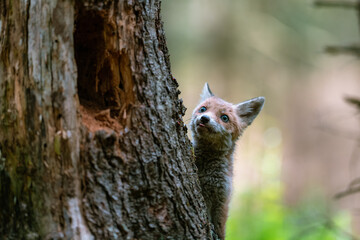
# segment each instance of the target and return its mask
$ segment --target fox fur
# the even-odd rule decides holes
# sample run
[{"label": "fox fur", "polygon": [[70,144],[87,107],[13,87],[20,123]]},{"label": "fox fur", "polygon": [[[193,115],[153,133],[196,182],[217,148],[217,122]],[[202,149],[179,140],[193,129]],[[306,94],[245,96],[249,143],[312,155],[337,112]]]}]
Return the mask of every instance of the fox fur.
[{"label": "fox fur", "polygon": [[201,102],[194,110],[191,120],[190,127],[193,139],[193,144],[199,180],[201,185],[202,193],[206,204],[208,217],[213,225],[216,233],[221,239],[225,239],[225,225],[227,218],[229,201],[232,187],[233,155],[236,141],[242,134],[246,127],[250,125],[262,109],[265,99],[264,97],[259,97],[237,104],[232,104],[214,96],[206,82],[201,95]]}]

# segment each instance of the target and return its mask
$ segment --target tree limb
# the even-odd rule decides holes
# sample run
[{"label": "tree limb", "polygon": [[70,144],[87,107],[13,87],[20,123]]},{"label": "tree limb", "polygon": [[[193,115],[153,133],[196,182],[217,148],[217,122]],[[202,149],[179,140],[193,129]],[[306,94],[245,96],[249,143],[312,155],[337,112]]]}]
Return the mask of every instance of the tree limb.
[{"label": "tree limb", "polygon": [[336,194],[335,194],[334,198],[337,199],[339,199],[347,196],[350,195],[357,193],[359,193],[360,191],[360,186],[356,186],[358,187],[350,187],[347,189],[343,191]]},{"label": "tree limb", "polygon": [[355,57],[360,57],[360,47],[355,45],[352,45],[348,46],[328,46],[325,48],[325,52],[334,55],[343,54],[347,54],[357,56]]},{"label": "tree limb", "polygon": [[315,6],[320,7],[334,7],[351,8],[358,8],[360,2],[357,0],[315,0],[314,3]]},{"label": "tree limb", "polygon": [[356,97],[345,97],[345,101],[348,103],[353,105],[354,106],[358,108],[359,111],[360,109],[360,99]]}]

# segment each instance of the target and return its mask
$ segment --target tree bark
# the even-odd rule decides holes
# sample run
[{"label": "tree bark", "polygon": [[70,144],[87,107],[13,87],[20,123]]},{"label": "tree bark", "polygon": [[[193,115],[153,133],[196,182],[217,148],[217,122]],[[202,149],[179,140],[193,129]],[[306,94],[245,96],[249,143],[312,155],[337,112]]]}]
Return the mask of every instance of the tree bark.
[{"label": "tree bark", "polygon": [[193,153],[182,119],[185,109],[178,97],[177,81],[171,77],[169,58],[160,15],[160,1],[131,1],[11,0],[0,0],[0,207],[0,239],[210,239],[211,235],[204,204],[195,170]]}]

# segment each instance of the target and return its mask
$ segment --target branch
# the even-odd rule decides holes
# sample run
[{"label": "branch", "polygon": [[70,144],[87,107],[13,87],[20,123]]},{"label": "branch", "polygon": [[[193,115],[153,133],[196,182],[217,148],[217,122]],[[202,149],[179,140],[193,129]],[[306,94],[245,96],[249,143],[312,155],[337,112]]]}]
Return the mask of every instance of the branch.
[{"label": "branch", "polygon": [[327,46],[324,51],[330,54],[336,55],[341,54],[347,54],[354,55],[358,57],[360,57],[360,47],[355,45],[351,45],[353,46]]},{"label": "branch", "polygon": [[357,0],[315,0],[314,3],[315,6],[320,7],[334,7],[351,8],[358,8],[360,4],[360,2]]},{"label": "branch", "polygon": [[359,193],[360,191],[360,186],[356,186],[358,187],[351,187],[343,191],[336,194],[335,194],[334,198],[337,199],[339,199],[347,196],[350,195],[357,193]]},{"label": "branch", "polygon": [[360,110],[360,99],[355,97],[345,97],[345,101],[350,104],[351,104],[356,107]]}]

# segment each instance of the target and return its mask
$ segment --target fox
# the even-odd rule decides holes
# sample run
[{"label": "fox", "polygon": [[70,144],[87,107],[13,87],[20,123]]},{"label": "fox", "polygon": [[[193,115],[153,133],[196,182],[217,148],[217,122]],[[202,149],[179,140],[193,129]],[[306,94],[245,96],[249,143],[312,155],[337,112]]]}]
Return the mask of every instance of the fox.
[{"label": "fox", "polygon": [[200,183],[201,191],[205,201],[207,214],[217,236],[221,239],[225,239],[225,225],[227,220],[228,208],[232,187],[233,163],[233,155],[235,148],[235,144],[244,131],[253,121],[258,115],[262,109],[265,101],[265,97],[258,97],[236,104],[229,103],[213,94],[207,82],[205,83],[201,95],[200,103],[194,110],[191,118],[190,127],[192,138],[198,177]]}]

